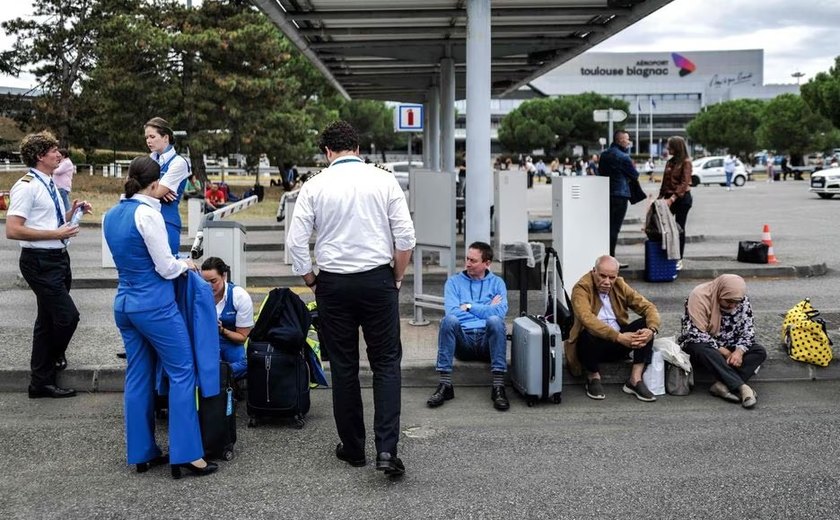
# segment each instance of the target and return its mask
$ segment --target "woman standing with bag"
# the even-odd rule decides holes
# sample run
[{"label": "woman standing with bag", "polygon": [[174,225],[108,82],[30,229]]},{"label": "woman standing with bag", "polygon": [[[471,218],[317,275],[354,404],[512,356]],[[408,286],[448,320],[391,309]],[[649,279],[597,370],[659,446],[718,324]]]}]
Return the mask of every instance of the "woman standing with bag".
[{"label": "woman standing with bag", "polygon": [[711,394],[731,402],[741,403],[744,408],[752,408],[756,403],[756,393],[746,384],[766,358],[766,350],[755,341],[755,330],[751,306],[746,293],[746,285],[742,277],[732,274],[724,274],[709,282],[701,284],[694,288],[686,301],[685,313],[682,319],[682,331],[678,341],[689,355],[694,366],[703,365],[716,377],[710,388]]},{"label": "woman standing with bag", "polygon": [[680,227],[679,240],[680,259],[677,264],[677,270],[682,269],[682,260],[684,255],[685,241],[685,232],[687,217],[693,202],[691,193],[692,171],[692,162],[687,150],[686,142],[682,137],[673,136],[668,139],[667,146],[670,156],[665,166],[660,190],[658,198],[665,200]]},{"label": "woman standing with bag", "polygon": [[[124,396],[127,458],[129,464],[135,464],[138,473],[146,472],[151,467],[169,462],[173,478],[180,478],[182,468],[198,475],[207,475],[219,469],[215,463],[205,461],[196,405],[196,371],[189,335],[183,318],[176,304],[173,280],[195,266],[190,260],[179,260],[170,252],[159,202],[154,194],[159,187],[160,167],[153,158],[139,157],[131,162],[125,187],[125,197],[106,214],[103,226],[104,234],[118,271],[119,283],[114,302],[114,316],[123,340],[127,357],[125,392]],[[162,364],[169,381],[169,457],[163,455],[154,438],[154,395],[156,360]]]}]

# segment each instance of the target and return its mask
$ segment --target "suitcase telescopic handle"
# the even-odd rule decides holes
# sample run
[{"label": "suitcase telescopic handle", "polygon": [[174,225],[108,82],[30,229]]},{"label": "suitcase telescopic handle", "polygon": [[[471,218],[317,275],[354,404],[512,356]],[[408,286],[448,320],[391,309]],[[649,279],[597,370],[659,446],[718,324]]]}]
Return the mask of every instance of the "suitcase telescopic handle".
[{"label": "suitcase telescopic handle", "polygon": [[556,362],[556,352],[553,348],[550,353],[551,359],[551,363],[550,382],[554,382],[556,378],[557,363]]}]

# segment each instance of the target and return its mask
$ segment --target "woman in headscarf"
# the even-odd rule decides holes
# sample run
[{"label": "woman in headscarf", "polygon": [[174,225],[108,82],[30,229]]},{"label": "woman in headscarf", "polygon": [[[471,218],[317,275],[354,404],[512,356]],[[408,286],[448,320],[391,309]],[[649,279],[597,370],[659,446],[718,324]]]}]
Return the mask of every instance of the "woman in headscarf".
[{"label": "woman in headscarf", "polygon": [[757,394],[746,384],[766,358],[766,350],[755,341],[755,330],[752,310],[746,292],[746,284],[740,276],[725,273],[710,282],[701,284],[693,289],[686,302],[679,342],[691,358],[693,364],[705,366],[716,378],[710,389],[711,394],[731,402],[741,403],[744,408],[752,408],[756,403]]}]

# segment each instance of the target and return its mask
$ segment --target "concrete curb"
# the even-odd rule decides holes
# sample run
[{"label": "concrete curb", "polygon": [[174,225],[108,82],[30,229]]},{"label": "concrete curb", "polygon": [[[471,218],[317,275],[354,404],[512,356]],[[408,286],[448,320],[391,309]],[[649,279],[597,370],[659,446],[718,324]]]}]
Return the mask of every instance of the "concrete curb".
[{"label": "concrete curb", "polygon": [[[767,360],[751,381],[768,382],[809,381],[840,381],[840,363],[836,362],[824,368],[794,361],[785,358]],[[69,368],[59,375],[59,385],[74,388],[80,392],[123,392],[126,367],[116,364],[111,366]],[[432,388],[439,382],[433,361],[403,362],[402,371],[402,386],[409,388]],[[458,361],[453,372],[453,383],[457,386],[481,387],[490,385],[490,373],[487,363]],[[23,392],[29,384],[29,370],[21,368],[0,369],[0,392]],[[609,363],[602,366],[601,376],[604,384],[622,384],[628,376],[630,368],[628,363]],[[363,387],[368,388],[372,386],[372,373],[368,365],[363,362],[360,368],[360,379]],[[575,377],[564,369],[564,386],[581,386],[584,381],[582,377]],[[705,384],[712,382],[711,375],[699,370],[695,376],[696,383]],[[330,380],[329,363],[325,363],[325,370]]]},{"label": "concrete curb", "polygon": [[[732,267],[684,269],[680,271],[678,279],[702,279],[709,280],[726,273],[739,275],[745,278],[803,278],[826,275],[828,271],[827,265],[823,263],[797,266]],[[261,275],[254,275],[247,278],[248,287],[290,287],[302,285],[300,277],[292,275],[279,275],[275,276]],[[112,289],[117,287],[117,278],[114,271],[112,277],[91,278],[73,277],[73,289]],[[626,269],[621,271],[621,276],[628,280],[644,281],[644,269]],[[424,283],[443,283],[446,278],[445,273],[439,272],[424,273]],[[24,289],[28,288],[27,283],[18,272],[13,287]],[[407,272],[405,276],[406,283],[413,283],[413,274]]]}]

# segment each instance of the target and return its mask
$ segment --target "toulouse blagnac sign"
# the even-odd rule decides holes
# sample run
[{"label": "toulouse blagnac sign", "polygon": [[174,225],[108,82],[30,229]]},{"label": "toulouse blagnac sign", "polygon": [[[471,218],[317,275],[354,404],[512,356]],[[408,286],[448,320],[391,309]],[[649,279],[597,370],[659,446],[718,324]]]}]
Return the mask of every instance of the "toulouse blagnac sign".
[{"label": "toulouse blagnac sign", "polygon": [[597,66],[592,68],[584,67],[579,68],[582,76],[621,76],[632,77],[637,76],[645,78],[652,76],[665,76],[669,75],[669,60],[639,60],[633,65],[629,65],[625,67],[612,67],[612,68]]},{"label": "toulouse blagnac sign", "polygon": [[[670,61],[666,59],[653,60],[647,59],[640,59],[635,62],[635,64],[624,67],[580,67],[581,76],[614,76],[637,77],[647,78],[653,76],[668,76],[671,70],[670,65]],[[690,74],[696,70],[696,65],[690,60],[678,53],[671,53],[671,57],[680,77]]]}]

